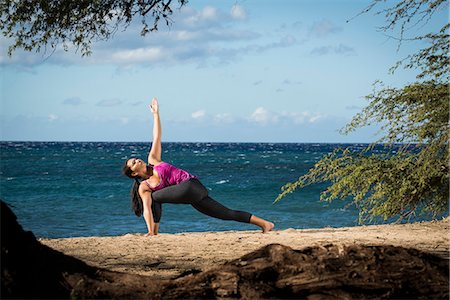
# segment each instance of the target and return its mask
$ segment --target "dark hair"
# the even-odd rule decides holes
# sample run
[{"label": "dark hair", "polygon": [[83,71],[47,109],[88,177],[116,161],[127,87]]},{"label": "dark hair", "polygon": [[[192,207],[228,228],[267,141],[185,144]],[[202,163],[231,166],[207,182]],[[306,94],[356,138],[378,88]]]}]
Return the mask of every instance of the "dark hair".
[{"label": "dark hair", "polygon": [[140,184],[139,177],[137,176],[132,176],[132,171],[128,165],[127,164],[129,160],[129,159],[125,161],[125,162],[122,169],[123,174],[132,179],[134,179],[134,182],[130,191],[131,201],[131,205],[132,209],[134,212],[138,217],[142,216],[143,212],[143,205],[142,200],[139,194],[139,188]]}]

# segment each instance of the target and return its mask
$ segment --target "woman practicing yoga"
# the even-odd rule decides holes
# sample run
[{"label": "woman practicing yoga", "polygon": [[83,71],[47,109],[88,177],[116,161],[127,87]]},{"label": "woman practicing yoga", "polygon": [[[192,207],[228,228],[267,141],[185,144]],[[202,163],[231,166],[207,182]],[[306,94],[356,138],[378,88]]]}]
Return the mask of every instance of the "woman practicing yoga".
[{"label": "woman practicing yoga", "polygon": [[184,204],[189,204],[199,211],[209,216],[225,220],[232,220],[240,222],[254,224],[260,227],[263,233],[273,230],[274,224],[244,211],[231,210],[209,197],[207,189],[202,185],[198,178],[161,160],[162,147],[161,146],[161,127],[159,113],[158,101],[154,97],[150,109],[153,114],[154,121],[153,126],[153,140],[151,149],[148,156],[148,163],[136,158],[131,158],[126,161],[123,168],[123,173],[135,181],[131,190],[132,206],[134,211],[137,216],[143,215],[149,232],[144,236],[152,236],[158,233],[159,222],[161,217],[161,203]]}]

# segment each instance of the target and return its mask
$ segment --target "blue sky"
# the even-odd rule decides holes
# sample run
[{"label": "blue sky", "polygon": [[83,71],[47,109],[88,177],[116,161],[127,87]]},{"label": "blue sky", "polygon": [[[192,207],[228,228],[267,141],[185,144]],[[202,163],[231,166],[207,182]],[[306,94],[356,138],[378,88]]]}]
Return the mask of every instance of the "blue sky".
[{"label": "blue sky", "polygon": [[[422,45],[403,43],[398,51],[398,42],[379,31],[378,27],[385,24],[384,17],[371,12],[357,16],[371,1],[266,1],[207,1],[191,0],[186,7],[174,11],[170,28],[161,23],[158,31],[141,38],[139,22],[134,23],[125,31],[119,31],[111,40],[94,43],[91,57],[83,57],[70,46],[68,53],[58,48],[53,54],[16,51],[11,58],[6,55],[8,40],[0,39],[1,93],[1,140],[59,141],[147,141],[151,139],[152,118],[147,105],[155,95],[160,103],[164,141],[213,142],[374,142],[376,127],[359,130],[347,136],[340,135],[337,131],[365,106],[364,96],[372,91],[372,84],[379,79],[392,86],[401,86],[415,79],[415,72],[400,70],[391,76],[388,71],[391,66]],[[440,28],[447,20],[447,12],[442,12],[421,30]],[[411,30],[409,36],[415,35],[418,30]]]}]

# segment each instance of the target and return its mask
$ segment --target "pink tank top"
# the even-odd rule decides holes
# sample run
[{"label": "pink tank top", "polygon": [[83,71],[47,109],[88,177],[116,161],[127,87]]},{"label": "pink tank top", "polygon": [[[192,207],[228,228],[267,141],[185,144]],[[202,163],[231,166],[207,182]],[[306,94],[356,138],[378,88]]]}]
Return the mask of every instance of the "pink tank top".
[{"label": "pink tank top", "polygon": [[160,178],[160,182],[157,186],[152,188],[146,180],[145,182],[151,190],[156,191],[168,186],[171,186],[190,179],[197,178],[197,177],[191,174],[168,163],[162,161],[162,163],[153,167],[157,172]]}]

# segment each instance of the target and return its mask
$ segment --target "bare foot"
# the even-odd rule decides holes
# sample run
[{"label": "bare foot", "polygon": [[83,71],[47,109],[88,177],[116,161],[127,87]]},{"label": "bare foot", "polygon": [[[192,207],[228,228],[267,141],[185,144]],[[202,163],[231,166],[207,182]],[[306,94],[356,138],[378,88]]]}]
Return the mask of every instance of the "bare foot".
[{"label": "bare foot", "polygon": [[272,230],[274,227],[275,226],[274,223],[266,221],[263,225],[262,228],[263,231],[261,232],[266,233]]},{"label": "bare foot", "polygon": [[261,228],[263,233],[266,233],[270,231],[274,228],[275,225],[273,223],[260,218],[254,215],[252,215],[250,219],[250,223],[258,226]]}]

